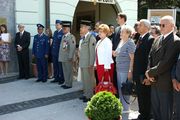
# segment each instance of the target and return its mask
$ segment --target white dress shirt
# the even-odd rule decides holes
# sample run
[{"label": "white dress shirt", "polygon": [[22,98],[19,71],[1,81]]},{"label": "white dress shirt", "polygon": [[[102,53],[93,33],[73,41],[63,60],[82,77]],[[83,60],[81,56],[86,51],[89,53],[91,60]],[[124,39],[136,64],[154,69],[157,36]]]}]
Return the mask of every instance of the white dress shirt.
[{"label": "white dress shirt", "polygon": [[[98,59],[98,64],[100,65],[104,65],[104,68],[107,69],[111,69],[111,64],[114,63],[112,57],[112,43],[110,39],[106,37],[105,39],[101,40],[99,40],[96,46],[97,55]],[[96,66],[96,59],[95,62],[94,66]]]}]

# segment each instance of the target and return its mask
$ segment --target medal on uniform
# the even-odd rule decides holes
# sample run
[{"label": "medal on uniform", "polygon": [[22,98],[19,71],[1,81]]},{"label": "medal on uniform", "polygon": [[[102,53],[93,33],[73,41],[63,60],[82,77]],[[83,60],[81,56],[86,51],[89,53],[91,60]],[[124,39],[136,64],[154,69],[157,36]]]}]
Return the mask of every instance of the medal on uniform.
[{"label": "medal on uniform", "polygon": [[63,50],[66,51],[68,46],[68,41],[67,40],[63,40]]}]

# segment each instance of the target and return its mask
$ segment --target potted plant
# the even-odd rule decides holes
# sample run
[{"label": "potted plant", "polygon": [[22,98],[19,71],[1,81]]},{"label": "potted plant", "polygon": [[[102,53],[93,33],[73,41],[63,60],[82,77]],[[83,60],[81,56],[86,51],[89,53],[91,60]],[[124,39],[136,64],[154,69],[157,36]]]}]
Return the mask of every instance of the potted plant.
[{"label": "potted plant", "polygon": [[103,91],[104,92],[99,92],[90,99],[92,100],[88,102],[86,108],[85,107],[85,112],[86,116],[90,119],[88,120],[121,120],[122,110],[123,109],[122,105],[119,100],[119,99],[116,98],[113,94],[109,92]]}]

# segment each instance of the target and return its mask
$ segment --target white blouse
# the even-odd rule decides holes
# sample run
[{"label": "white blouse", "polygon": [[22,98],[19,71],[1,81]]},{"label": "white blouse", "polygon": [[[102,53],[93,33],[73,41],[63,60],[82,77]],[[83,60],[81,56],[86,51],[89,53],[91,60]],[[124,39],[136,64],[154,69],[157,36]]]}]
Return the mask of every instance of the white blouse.
[{"label": "white blouse", "polygon": [[[100,65],[104,65],[104,68],[107,69],[111,69],[111,64],[115,62],[113,61],[112,56],[112,43],[110,39],[106,37],[104,40],[99,40],[96,46],[97,55],[98,59],[98,64]],[[96,60],[95,58],[95,62],[94,66],[96,66]]]}]

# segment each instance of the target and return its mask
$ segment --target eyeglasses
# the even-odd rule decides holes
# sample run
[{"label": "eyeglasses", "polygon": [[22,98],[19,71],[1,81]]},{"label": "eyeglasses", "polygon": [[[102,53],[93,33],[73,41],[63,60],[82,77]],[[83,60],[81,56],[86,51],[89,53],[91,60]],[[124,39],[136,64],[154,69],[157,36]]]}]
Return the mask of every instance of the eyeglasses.
[{"label": "eyeglasses", "polygon": [[164,28],[165,26],[165,24],[159,24],[159,26]]}]

